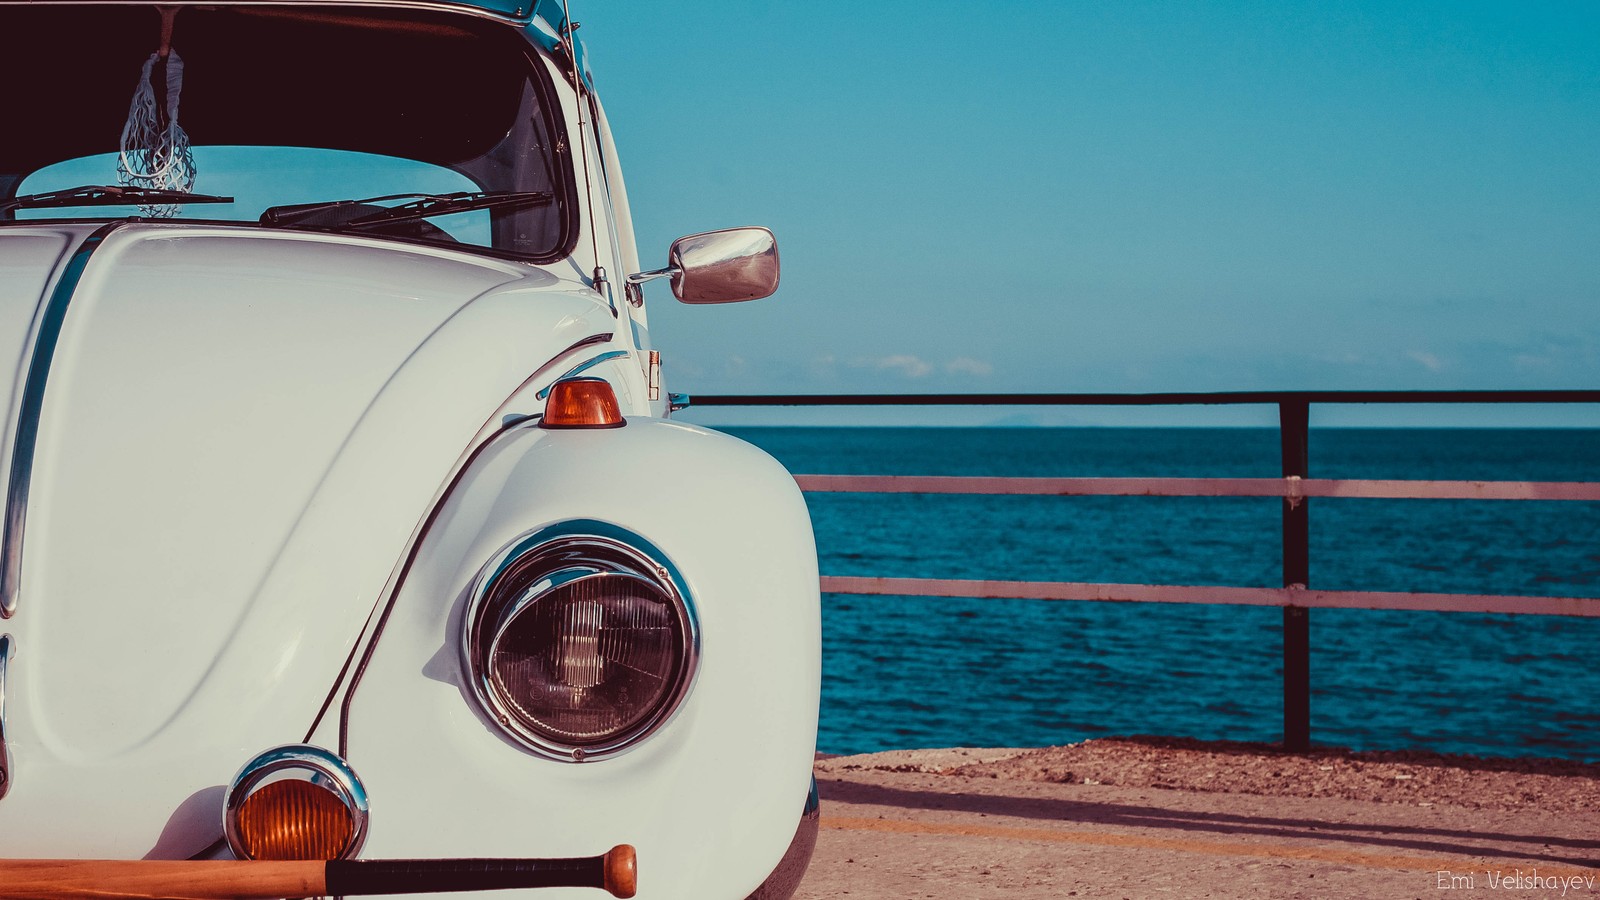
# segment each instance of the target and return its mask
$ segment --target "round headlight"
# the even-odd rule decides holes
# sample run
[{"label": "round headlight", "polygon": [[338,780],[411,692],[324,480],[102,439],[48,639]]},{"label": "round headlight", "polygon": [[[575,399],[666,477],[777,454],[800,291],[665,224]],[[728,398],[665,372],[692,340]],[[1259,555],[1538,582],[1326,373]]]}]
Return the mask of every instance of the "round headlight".
[{"label": "round headlight", "polygon": [[580,761],[618,753],[660,728],[677,708],[692,678],[697,656],[696,624],[685,584],[658,550],[638,536],[604,523],[576,520],[524,536],[498,555],[478,578],[465,619],[463,653],[469,684],[491,720],[516,743],[545,755]]}]

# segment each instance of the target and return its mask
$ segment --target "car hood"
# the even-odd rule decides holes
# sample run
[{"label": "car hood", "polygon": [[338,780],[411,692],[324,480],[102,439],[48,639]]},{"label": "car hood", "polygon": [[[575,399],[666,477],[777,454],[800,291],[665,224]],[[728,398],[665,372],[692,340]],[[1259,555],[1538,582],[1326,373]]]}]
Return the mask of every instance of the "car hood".
[{"label": "car hood", "polygon": [[[93,252],[74,289],[49,368],[28,498],[17,611],[0,629],[14,634],[18,649],[5,686],[7,727],[16,764],[11,795],[0,801],[0,833],[7,833],[9,855],[26,855],[3,822],[30,809],[55,809],[48,821],[72,823],[60,804],[87,804],[81,813],[104,817],[96,784],[122,798],[111,806],[156,809],[164,820],[185,797],[138,796],[164,789],[139,776],[154,767],[190,766],[196,791],[225,782],[249,753],[304,736],[409,541],[452,469],[529,376],[548,377],[567,363],[562,354],[586,341],[603,341],[613,330],[614,317],[596,294],[541,270],[453,252],[355,237],[265,231],[242,227],[131,223],[110,232]],[[8,472],[25,378],[43,308],[90,229],[81,225],[8,226],[0,231],[0,395],[10,399],[2,456]],[[150,829],[167,823],[123,821],[147,846],[105,847],[134,855],[149,851]]]}]

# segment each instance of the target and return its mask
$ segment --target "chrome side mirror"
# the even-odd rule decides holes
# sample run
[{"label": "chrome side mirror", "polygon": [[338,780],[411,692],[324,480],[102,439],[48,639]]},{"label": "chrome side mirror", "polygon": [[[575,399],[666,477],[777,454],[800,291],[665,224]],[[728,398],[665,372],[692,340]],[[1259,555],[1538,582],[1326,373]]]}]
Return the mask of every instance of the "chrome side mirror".
[{"label": "chrome side mirror", "polygon": [[668,266],[663,269],[631,275],[626,279],[631,292],[638,290],[636,286],[657,278],[670,277],[674,295],[683,303],[698,304],[730,303],[759,299],[770,295],[778,288],[780,267],[775,238],[771,231],[763,227],[742,227],[695,234],[680,238],[671,247]]}]

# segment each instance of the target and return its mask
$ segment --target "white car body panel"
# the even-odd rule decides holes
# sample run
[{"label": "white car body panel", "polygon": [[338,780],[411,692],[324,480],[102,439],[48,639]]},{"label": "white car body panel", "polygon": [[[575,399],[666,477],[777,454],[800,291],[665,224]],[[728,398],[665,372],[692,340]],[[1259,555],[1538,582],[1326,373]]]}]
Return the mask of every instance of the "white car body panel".
[{"label": "white car body panel", "polygon": [[[603,114],[577,95],[543,20],[420,0],[404,0],[396,14],[460,15],[516,32],[548,80],[546,100],[566,128],[572,167],[570,228],[560,258],[531,259],[442,242],[231,223],[122,219],[85,207],[79,220],[0,221],[0,472],[10,473],[21,441],[25,381],[36,364],[48,371],[25,492],[23,540],[16,613],[0,622],[17,650],[5,666],[3,725],[11,766],[0,788],[0,856],[179,859],[217,850],[223,790],[246,759],[271,746],[306,741],[346,753],[373,803],[363,858],[591,856],[622,842],[637,846],[643,900],[745,897],[765,885],[795,840],[811,781],[820,679],[820,617],[816,557],[804,501],[790,476],[765,453],[725,435],[669,421],[666,390],[650,391],[647,311],[624,296],[623,279],[641,266],[615,146]],[[690,588],[699,630],[698,671],[679,708],[662,727],[614,757],[579,763],[540,756],[505,738],[474,701],[460,658],[461,615],[475,577],[496,553],[532,530],[573,519],[603,521],[643,536],[669,558]],[[537,426],[551,384],[574,373],[608,382],[628,423],[619,428],[557,430]],[[37,346],[47,307],[66,300],[58,341]],[[527,891],[528,898],[599,897],[592,888]],[[66,270],[93,245],[80,279]]]},{"label": "white car body panel", "polygon": [[[607,849],[606,833],[638,847],[642,898],[744,897],[773,869],[795,828],[810,777],[820,673],[815,556],[791,550],[812,545],[809,524],[800,492],[770,457],[725,435],[662,420],[640,418],[615,431],[547,431],[523,425],[488,447],[452,495],[405,584],[353,706],[348,756],[384,809],[374,820],[364,855],[402,858],[421,855],[521,855],[532,845],[551,855],[587,855]],[[615,758],[579,764],[532,757],[490,728],[468,699],[455,645],[467,593],[483,562],[520,535],[549,523],[583,517],[623,526],[656,543],[688,580],[701,626],[701,669],[679,713],[655,736]],[[592,465],[615,475],[605,484],[549,477]],[[717,852],[685,854],[685,840]],[[319,742],[334,744],[329,722]]]},{"label": "white car body panel", "polygon": [[[124,227],[97,250],[64,326],[47,389],[24,550],[23,614],[4,624],[18,642],[6,707],[13,749],[27,747],[30,773],[0,805],[0,824],[29,817],[30,795],[51,804],[59,786],[39,771],[51,759],[70,780],[87,767],[114,782],[153,760],[208,748],[217,758],[194,767],[192,790],[224,782],[250,750],[295,737],[327,691],[406,544],[465,448],[545,359],[546,381],[561,373],[568,347],[609,332],[614,320],[594,294],[541,272],[437,251],[302,235],[155,225]],[[152,849],[154,834],[129,822],[98,853],[140,856]],[[42,269],[63,243],[45,230],[32,246]],[[190,791],[175,799],[124,798],[129,809],[174,808]],[[20,243],[6,243],[19,269]]]}]

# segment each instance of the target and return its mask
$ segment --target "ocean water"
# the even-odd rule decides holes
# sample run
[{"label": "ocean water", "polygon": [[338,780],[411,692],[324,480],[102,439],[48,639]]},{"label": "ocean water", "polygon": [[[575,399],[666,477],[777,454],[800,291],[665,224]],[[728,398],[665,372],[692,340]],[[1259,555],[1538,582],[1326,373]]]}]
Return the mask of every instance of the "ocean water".
[{"label": "ocean water", "polygon": [[[1156,734],[1268,742],[1281,738],[1281,613],[1278,608],[825,595],[820,750],[844,754],[905,747],[1049,745],[1111,735]],[[1600,760],[1600,620],[1562,617],[1314,609],[1311,614],[1312,740],[1330,746]],[[811,493],[808,497],[823,574],[1260,586],[1281,585],[1280,501],[1254,498],[991,497]],[[1600,503],[1344,500],[1311,500],[1311,585],[1323,588],[1600,597]],[[795,473],[1056,476],[1278,476],[1278,433],[1273,429],[1019,428],[750,428],[725,429],[769,451]],[[1313,477],[1600,481],[1600,430],[1313,429],[1310,456]]]}]

